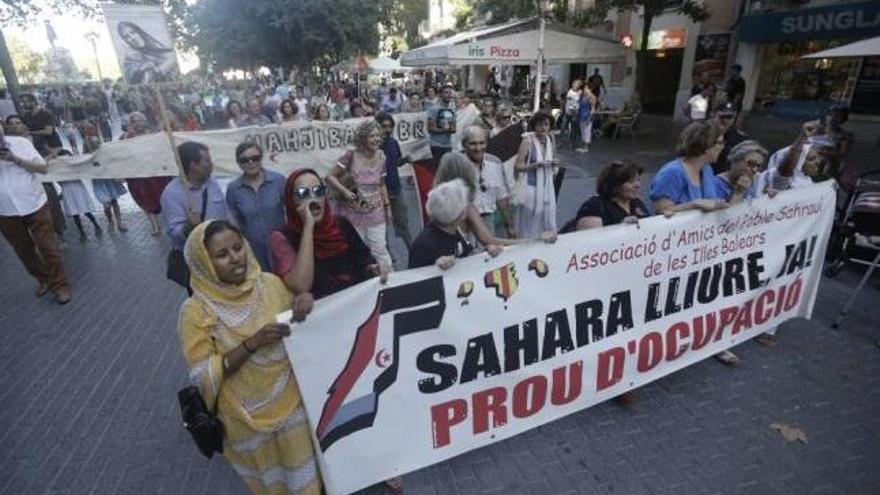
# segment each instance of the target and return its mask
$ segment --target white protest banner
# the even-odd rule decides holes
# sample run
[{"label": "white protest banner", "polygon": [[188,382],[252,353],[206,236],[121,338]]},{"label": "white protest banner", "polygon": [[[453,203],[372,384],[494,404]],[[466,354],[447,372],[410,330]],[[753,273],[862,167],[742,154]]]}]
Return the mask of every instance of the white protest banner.
[{"label": "white protest banner", "polygon": [[561,236],[555,245],[533,244],[511,248],[494,260],[481,255],[465,258],[445,273],[434,266],[392,274],[386,287],[371,280],[317,302],[305,324],[294,324],[292,336],[284,341],[304,399],[326,489],[332,495],[350,492],[526,431],[636,388],[756,336],[791,318],[811,316],[835,208],[836,191],[830,181],[706,214],[693,211],[667,218],[660,216],[642,220],[639,225],[620,225]]},{"label": "white protest banner", "polygon": [[[328,172],[342,153],[353,146],[352,140],[355,128],[364,119],[350,119],[338,122],[298,122],[221,130],[173,133],[175,144],[193,140],[208,146],[212,158],[215,176],[238,176],[241,172],[235,160],[234,150],[241,142],[254,141],[261,145],[265,152],[264,167],[286,175],[297,168],[310,167],[323,174]],[[172,148],[166,133],[155,133],[130,139],[105,143],[94,154],[59,158],[50,162],[50,172],[39,179],[44,182],[51,182],[80,179],[113,178],[117,179],[178,175]],[[395,124],[394,135],[401,145],[402,153],[416,161],[431,158],[426,113],[394,114]],[[458,122],[472,122],[475,118],[476,110],[471,108],[457,113]],[[455,136],[452,141],[458,142],[459,138]],[[464,126],[458,126],[459,133]]]},{"label": "white protest banner", "polygon": [[132,85],[149,84],[172,81],[178,78],[179,71],[173,42],[169,33],[165,17],[161,6],[131,5],[104,3],[102,9],[120,65],[121,71],[127,82]]}]

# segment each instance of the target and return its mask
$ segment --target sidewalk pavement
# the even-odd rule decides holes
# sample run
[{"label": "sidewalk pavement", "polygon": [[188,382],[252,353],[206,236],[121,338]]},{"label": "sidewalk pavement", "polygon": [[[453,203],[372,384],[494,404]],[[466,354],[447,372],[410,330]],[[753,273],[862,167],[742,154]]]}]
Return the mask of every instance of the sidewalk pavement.
[{"label": "sidewalk pavement", "polygon": [[[862,272],[852,266],[836,279],[823,278],[813,321],[797,320],[782,325],[777,346],[765,348],[749,341],[736,348],[741,365],[729,369],[710,359],[639,389],[632,407],[604,403],[518,436],[404,476],[406,494],[621,494],[710,493],[787,494],[815,493],[872,494],[880,487],[880,322],[880,284],[875,277],[865,289],[839,332],[828,326]],[[0,494],[67,494],[205,494],[247,494],[245,486],[222,458],[203,459],[180,423],[175,392],[184,384],[186,372],[175,327],[184,292],[163,278],[167,239],[150,237],[147,221],[128,204],[125,214],[132,231],[106,234],[83,243],[69,241],[64,250],[64,261],[73,283],[74,302],[64,307],[32,295],[35,287],[6,243],[0,243],[0,364]],[[655,134],[642,129],[635,140],[597,141],[587,155],[563,155],[573,167],[565,179],[558,216],[563,223],[594,190],[595,172],[610,156],[631,155],[653,171],[671,157],[675,133],[661,122]],[[806,434],[806,443],[788,442],[770,426],[776,422],[797,427]],[[788,130],[769,124],[768,143],[787,135]],[[363,490],[363,494],[386,493],[382,486]]]}]

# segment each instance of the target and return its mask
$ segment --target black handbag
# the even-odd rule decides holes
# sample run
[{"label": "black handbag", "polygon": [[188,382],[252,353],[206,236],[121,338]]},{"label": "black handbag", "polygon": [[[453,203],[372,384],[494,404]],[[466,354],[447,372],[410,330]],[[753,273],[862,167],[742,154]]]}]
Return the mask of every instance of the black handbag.
[{"label": "black handbag", "polygon": [[[190,271],[185,259],[184,253],[182,249],[173,248],[168,254],[167,259],[166,278],[176,283],[189,291],[190,289]],[[208,188],[207,184],[202,194],[202,206],[200,218],[200,223],[204,221],[206,214]]]},{"label": "black handbag", "polygon": [[206,403],[201,395],[197,386],[188,386],[178,391],[178,398],[184,427],[189,431],[201,453],[210,459],[214,453],[223,453],[224,426],[217,416],[217,402],[219,398],[219,390],[215,399],[213,411],[207,409]]}]

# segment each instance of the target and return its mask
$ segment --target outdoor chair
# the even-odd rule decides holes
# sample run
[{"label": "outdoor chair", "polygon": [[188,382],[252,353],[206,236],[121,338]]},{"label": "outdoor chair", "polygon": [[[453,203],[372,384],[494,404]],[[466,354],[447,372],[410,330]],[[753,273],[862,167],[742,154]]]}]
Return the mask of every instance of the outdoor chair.
[{"label": "outdoor chair", "polygon": [[634,138],[634,129],[638,122],[640,114],[638,111],[630,115],[623,115],[618,118],[612,137],[616,139],[622,132],[628,132],[633,140]]}]

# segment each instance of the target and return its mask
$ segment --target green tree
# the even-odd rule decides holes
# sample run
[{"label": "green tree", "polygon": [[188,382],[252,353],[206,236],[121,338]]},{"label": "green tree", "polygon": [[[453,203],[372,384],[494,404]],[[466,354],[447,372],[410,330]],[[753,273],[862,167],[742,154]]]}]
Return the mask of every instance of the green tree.
[{"label": "green tree", "polygon": [[397,50],[411,49],[419,46],[424,43],[418,32],[419,24],[428,17],[427,0],[387,0],[379,3],[382,10],[382,23],[388,37],[396,39]]},{"label": "green tree", "polygon": [[237,68],[253,69],[262,65],[273,66],[277,65],[326,68],[344,59],[361,53],[374,54],[379,44],[379,25],[383,20],[382,16],[387,10],[386,0],[367,2],[360,0],[250,0],[246,3],[235,0],[202,0],[192,8],[192,13],[187,22],[192,34],[193,44],[202,60],[210,60],[217,69]]},{"label": "green tree", "polygon": [[[14,24],[23,25],[43,12],[50,11],[69,15],[78,13],[90,15],[94,13],[96,3],[91,0],[0,0],[0,26]],[[14,102],[19,102],[19,85],[16,70],[1,28],[0,31],[0,70],[3,74],[7,87]]]},{"label": "green tree", "polygon": [[10,55],[20,81],[24,84],[35,84],[44,78],[44,69],[46,61],[42,55],[34,51],[22,40],[18,38],[10,38],[8,46]]}]

